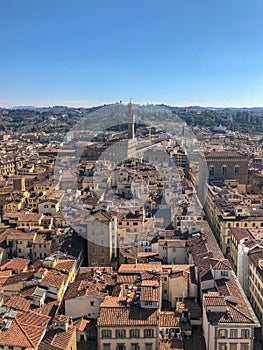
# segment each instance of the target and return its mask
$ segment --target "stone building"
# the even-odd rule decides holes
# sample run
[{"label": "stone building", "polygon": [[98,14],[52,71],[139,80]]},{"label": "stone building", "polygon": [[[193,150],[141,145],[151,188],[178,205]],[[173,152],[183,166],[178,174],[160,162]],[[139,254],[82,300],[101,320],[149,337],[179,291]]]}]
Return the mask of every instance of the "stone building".
[{"label": "stone building", "polygon": [[239,185],[240,184],[246,185],[248,181],[248,159],[242,155],[236,152],[210,152],[205,155],[206,157],[207,165],[210,179],[221,180],[235,179],[238,180]]}]

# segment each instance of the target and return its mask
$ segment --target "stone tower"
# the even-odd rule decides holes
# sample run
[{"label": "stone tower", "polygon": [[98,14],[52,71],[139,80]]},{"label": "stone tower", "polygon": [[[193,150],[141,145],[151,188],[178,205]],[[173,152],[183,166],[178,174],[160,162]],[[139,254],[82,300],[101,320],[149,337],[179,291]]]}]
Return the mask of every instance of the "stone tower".
[{"label": "stone tower", "polygon": [[128,128],[128,139],[134,139],[134,131],[135,117],[133,111],[133,107],[130,99],[130,103],[128,105],[128,114],[127,118]]}]

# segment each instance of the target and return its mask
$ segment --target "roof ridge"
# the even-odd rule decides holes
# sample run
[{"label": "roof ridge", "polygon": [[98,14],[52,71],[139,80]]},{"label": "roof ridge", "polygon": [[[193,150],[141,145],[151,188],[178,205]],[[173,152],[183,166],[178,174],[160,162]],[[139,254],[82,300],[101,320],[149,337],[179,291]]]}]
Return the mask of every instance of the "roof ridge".
[{"label": "roof ridge", "polygon": [[[50,316],[42,314],[39,313],[33,310],[27,310],[21,315],[28,314],[32,314],[42,317],[46,318],[50,318]],[[34,327],[42,328],[40,327],[42,326],[38,326],[34,325]],[[28,324],[27,322],[23,322],[23,323]]]},{"label": "roof ridge", "polygon": [[24,334],[32,347],[35,347],[26,331],[24,330],[21,324],[20,325],[17,319],[18,318],[15,318],[16,323],[17,325]]},{"label": "roof ridge", "polygon": [[220,259],[219,259],[217,264],[216,265],[220,263],[222,263],[224,265],[229,267],[227,261],[227,259],[222,259],[224,258]]},{"label": "roof ridge", "polygon": [[246,318],[251,321],[254,321],[252,316],[252,318],[249,317],[243,312],[233,305],[232,306],[231,302],[226,301],[227,305],[233,308],[233,309],[241,314]]},{"label": "roof ridge", "polygon": [[50,344],[53,346],[53,344],[55,341],[57,337],[58,334],[60,334],[54,331],[56,330],[53,330],[54,334],[53,332],[54,336],[53,335],[52,340]]}]

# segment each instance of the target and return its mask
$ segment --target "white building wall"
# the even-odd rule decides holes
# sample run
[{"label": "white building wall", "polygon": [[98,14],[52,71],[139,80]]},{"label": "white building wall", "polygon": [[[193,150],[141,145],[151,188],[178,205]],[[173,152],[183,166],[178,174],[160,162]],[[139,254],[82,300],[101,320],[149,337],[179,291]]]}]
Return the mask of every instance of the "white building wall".
[{"label": "white building wall", "polygon": [[167,251],[167,263],[170,264],[187,264],[187,260],[188,260],[186,252],[186,247],[180,248],[169,248],[168,246]]},{"label": "white building wall", "polygon": [[151,251],[157,253],[159,248],[158,247],[158,242],[151,244]]},{"label": "white building wall", "polygon": [[213,279],[212,280],[204,281],[201,282],[201,290],[205,290],[214,288],[215,287],[215,283]]},{"label": "white building wall", "polygon": [[158,246],[158,251],[159,259],[160,259],[166,263],[167,263],[167,246]]},{"label": "white building wall", "polygon": [[228,276],[222,275],[221,271],[222,272],[222,270],[212,270],[212,274],[213,274],[215,280],[223,278],[227,278],[230,279],[230,271],[226,271],[224,270],[223,272],[225,272],[223,273],[228,272]]},{"label": "white building wall", "polygon": [[249,267],[248,255],[249,249],[242,244],[238,244],[238,248],[237,267],[237,277],[246,295],[248,295],[248,291],[249,289],[248,285]]},{"label": "white building wall", "polygon": [[189,297],[197,297],[198,293],[197,285],[190,283],[189,286]]},{"label": "white building wall", "polygon": [[[98,317],[100,305],[103,299],[85,296],[81,296],[73,299],[67,300],[65,302],[65,313],[66,315],[71,317],[74,319],[86,315],[91,318],[97,319]],[[92,303],[94,303],[93,305],[92,307]]]},{"label": "white building wall", "polygon": [[57,288],[45,285],[43,285],[43,287],[47,287],[48,289],[47,293],[47,297],[49,297],[53,299],[58,299],[58,290]]},{"label": "white building wall", "polygon": [[171,302],[172,307],[175,307],[176,305],[176,298],[180,299],[185,298],[187,298],[189,295],[188,288],[188,284],[184,277],[183,276],[181,277],[173,278],[169,278],[168,289],[168,301]]},{"label": "white building wall", "polygon": [[160,260],[161,259],[167,264],[188,264],[187,249],[186,247],[169,247],[169,243],[170,244],[174,245],[174,242],[169,241],[168,240],[167,245],[158,245],[158,251]]},{"label": "white building wall", "polygon": [[118,218],[114,217],[111,223],[111,237],[112,253],[114,257],[117,257],[118,238],[118,230],[117,219]]}]

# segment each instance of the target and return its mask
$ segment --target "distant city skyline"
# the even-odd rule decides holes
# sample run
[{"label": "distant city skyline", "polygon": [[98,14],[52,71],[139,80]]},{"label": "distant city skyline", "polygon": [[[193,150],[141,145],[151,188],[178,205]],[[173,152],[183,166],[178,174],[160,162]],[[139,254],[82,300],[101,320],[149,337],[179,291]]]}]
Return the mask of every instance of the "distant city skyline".
[{"label": "distant city skyline", "polygon": [[42,106],[64,105],[75,107],[86,107],[117,102],[122,99],[126,104],[131,96],[136,104],[161,103],[177,106],[250,107],[263,106],[263,28],[262,24],[263,2],[259,0],[246,1],[238,0],[215,2],[203,0],[201,4],[194,0],[167,0],[163,2],[146,0],[123,1],[119,0],[109,1],[105,0],[95,1],[79,0],[77,3],[69,0],[50,0],[28,1],[12,0],[2,4],[0,16],[2,26],[0,34],[1,49],[0,62],[1,81],[0,88],[0,107],[8,107],[29,105]]},{"label": "distant city skyline", "polygon": [[[23,101],[11,103],[10,101],[6,104],[1,104],[0,108],[25,108],[27,107],[44,108],[60,106],[72,108],[87,108],[100,106],[105,104],[106,105],[110,104],[119,103],[120,101],[124,104],[128,104],[129,100],[126,101],[120,100],[118,101],[64,101],[52,102],[38,103],[40,102],[34,103],[27,103]],[[159,105],[161,104],[173,107],[192,107],[215,108],[263,108],[263,101],[261,105],[227,105],[221,104],[223,105],[217,104],[202,104],[197,102],[189,103],[190,102],[182,103],[175,103],[163,101],[133,101],[134,104],[143,105]]]}]

